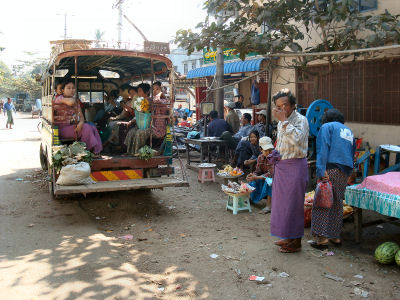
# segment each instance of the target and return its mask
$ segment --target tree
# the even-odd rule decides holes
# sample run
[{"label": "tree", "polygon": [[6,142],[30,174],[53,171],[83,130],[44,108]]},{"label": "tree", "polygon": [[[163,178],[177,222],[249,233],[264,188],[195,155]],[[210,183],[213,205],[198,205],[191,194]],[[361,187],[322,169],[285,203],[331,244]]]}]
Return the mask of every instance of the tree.
[{"label": "tree", "polygon": [[[389,43],[400,44],[400,15],[392,15],[387,11],[379,15],[369,15],[361,13],[358,9],[358,0],[288,0],[265,1],[261,4],[259,0],[209,0],[204,3],[204,8],[211,14],[223,10],[239,12],[235,17],[228,19],[221,25],[210,21],[208,16],[204,22],[198,24],[195,32],[188,28],[177,31],[175,42],[190,53],[204,48],[221,46],[235,48],[243,60],[249,52],[256,52],[272,56],[279,53],[294,54],[294,58],[287,67],[298,68],[307,72],[307,66],[311,61],[323,59],[327,60],[328,68],[324,73],[310,74],[320,76],[333,72],[333,64],[337,63],[350,56],[371,55],[371,53],[344,53],[325,56],[297,56],[297,54],[361,49],[386,45]],[[268,29],[260,32],[261,27]]]},{"label": "tree", "polygon": [[100,29],[96,29],[95,34],[95,47],[100,47],[100,42],[101,42],[103,37],[105,33],[106,32],[101,31]]},{"label": "tree", "polygon": [[25,61],[20,61],[20,64],[13,66],[13,72],[2,62],[0,60],[0,97],[13,97],[18,92],[28,92],[33,99],[41,97],[41,87],[40,83],[36,81],[36,75],[41,73],[45,69],[46,63],[45,59],[33,59]]}]

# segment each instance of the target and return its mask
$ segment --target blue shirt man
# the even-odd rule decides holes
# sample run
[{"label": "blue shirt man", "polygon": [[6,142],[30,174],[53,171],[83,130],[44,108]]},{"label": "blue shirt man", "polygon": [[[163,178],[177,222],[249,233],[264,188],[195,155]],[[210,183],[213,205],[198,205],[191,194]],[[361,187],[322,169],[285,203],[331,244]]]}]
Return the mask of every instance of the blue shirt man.
[{"label": "blue shirt man", "polygon": [[243,137],[245,137],[249,136],[249,135],[252,130],[251,119],[251,115],[247,113],[244,113],[241,119],[242,126],[241,126],[239,130],[233,137],[238,143]]},{"label": "blue shirt man", "polygon": [[227,131],[232,132],[232,128],[231,127],[225,120],[221,119],[218,118],[218,112],[216,111],[211,111],[210,113],[210,117],[211,121],[208,126],[208,129],[207,136],[212,137],[220,137],[223,132]]}]

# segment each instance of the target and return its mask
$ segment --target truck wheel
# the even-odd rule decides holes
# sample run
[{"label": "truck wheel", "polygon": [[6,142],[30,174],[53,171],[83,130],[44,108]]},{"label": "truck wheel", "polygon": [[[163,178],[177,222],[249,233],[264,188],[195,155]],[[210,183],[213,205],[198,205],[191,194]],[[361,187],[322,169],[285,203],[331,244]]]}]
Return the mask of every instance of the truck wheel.
[{"label": "truck wheel", "polygon": [[48,167],[49,172],[48,173],[50,178],[49,183],[49,192],[52,198],[52,200],[56,200],[57,199],[57,195],[56,197],[54,189],[55,183],[55,176],[53,175],[54,169],[49,166]]},{"label": "truck wheel", "polygon": [[40,146],[40,163],[43,171],[44,169],[44,171],[48,170],[48,166],[47,157],[44,151],[43,152],[43,148],[41,144]]}]

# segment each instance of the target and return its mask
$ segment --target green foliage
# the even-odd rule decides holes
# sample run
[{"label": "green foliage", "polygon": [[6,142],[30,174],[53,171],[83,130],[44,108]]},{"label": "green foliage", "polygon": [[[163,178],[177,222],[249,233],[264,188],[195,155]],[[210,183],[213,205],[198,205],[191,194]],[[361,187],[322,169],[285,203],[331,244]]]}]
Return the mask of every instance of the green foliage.
[{"label": "green foliage", "polygon": [[143,160],[148,160],[152,158],[153,156],[153,151],[149,146],[145,145],[138,150],[139,154],[139,158]]},{"label": "green foliage", "polygon": [[41,73],[42,69],[45,65],[45,59],[33,59],[28,61],[22,61],[17,65],[13,66],[12,72],[4,63],[0,61],[0,97],[14,97],[16,93],[21,92],[28,92],[31,96],[32,99],[41,98],[41,87],[40,83],[36,81],[36,75]]},{"label": "green foliage", "polygon": [[[209,17],[203,22],[198,24],[195,30],[187,29],[182,29],[177,32],[175,42],[190,53],[204,48],[221,46],[236,48],[243,59],[249,52],[257,52],[261,54],[269,54],[287,52],[307,52],[311,53],[319,52],[366,48],[380,46],[390,43],[400,43],[400,20],[399,15],[392,15],[387,11],[378,15],[369,15],[358,11],[357,1],[351,0],[343,0],[339,2],[332,0],[289,0],[271,1],[241,0],[209,0],[204,2],[204,7],[210,15],[224,10],[238,12],[235,16],[224,20],[221,24],[210,22]],[[296,64],[304,66],[313,59],[320,59],[318,57],[296,60]],[[349,55],[338,55],[330,58],[332,62],[337,62]],[[269,29],[261,34],[259,29],[261,25]]]}]

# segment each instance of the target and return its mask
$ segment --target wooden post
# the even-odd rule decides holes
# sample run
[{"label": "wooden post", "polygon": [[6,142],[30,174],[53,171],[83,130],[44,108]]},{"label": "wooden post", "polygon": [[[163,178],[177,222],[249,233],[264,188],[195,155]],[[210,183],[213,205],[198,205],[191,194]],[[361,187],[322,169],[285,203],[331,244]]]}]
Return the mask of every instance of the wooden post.
[{"label": "wooden post", "polygon": [[360,208],[354,207],[354,223],[355,235],[355,239],[356,243],[360,243],[362,238],[362,209]]},{"label": "wooden post", "polygon": [[[78,71],[77,60],[77,56],[75,56],[75,100],[78,101]],[[75,118],[75,129],[77,126],[77,121],[78,113]],[[77,133],[75,130],[75,141],[77,141]]]},{"label": "wooden post", "polygon": [[[186,146],[187,158],[187,163],[189,167],[190,164],[190,147],[188,142],[186,142]],[[179,149],[178,150],[179,152]]]}]

